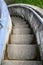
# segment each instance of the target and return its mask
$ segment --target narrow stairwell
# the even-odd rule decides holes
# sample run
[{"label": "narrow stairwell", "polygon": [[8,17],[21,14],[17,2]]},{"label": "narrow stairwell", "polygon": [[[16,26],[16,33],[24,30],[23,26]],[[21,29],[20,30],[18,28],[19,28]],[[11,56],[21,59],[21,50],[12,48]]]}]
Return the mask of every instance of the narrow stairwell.
[{"label": "narrow stairwell", "polygon": [[13,24],[11,25],[13,25],[12,32],[10,36],[10,38],[9,42],[6,46],[5,54],[4,59],[2,63],[2,65],[42,65],[41,62],[40,55],[37,43],[35,36],[31,27],[29,23],[27,23],[27,21],[18,17],[14,16],[16,17],[12,16],[12,18],[11,16]]}]

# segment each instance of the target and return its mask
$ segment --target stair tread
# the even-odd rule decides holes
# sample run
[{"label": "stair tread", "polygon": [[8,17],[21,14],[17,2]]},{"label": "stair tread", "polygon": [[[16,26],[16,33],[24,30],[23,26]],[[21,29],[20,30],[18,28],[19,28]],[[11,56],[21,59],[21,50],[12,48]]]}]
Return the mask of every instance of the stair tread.
[{"label": "stair tread", "polygon": [[27,25],[26,22],[21,22],[23,21],[19,22],[21,21],[17,22],[19,21],[13,23],[16,25]]},{"label": "stair tread", "polygon": [[20,24],[16,25],[15,24],[14,28],[28,28],[30,26],[26,25],[18,25]]},{"label": "stair tread", "polygon": [[13,31],[14,34],[26,34],[31,33],[31,29],[27,28],[14,28]]},{"label": "stair tread", "polygon": [[12,17],[13,25],[14,23],[17,27],[17,25],[23,25],[21,26],[26,25],[27,25],[25,21],[18,17]]},{"label": "stair tread", "polygon": [[2,63],[2,65],[42,65],[41,61],[20,61],[8,60],[4,60]]},{"label": "stair tread", "polygon": [[20,35],[13,35],[15,34],[11,35],[11,43],[15,43],[22,44],[29,44],[33,41],[34,35],[30,34]]},{"label": "stair tread", "polygon": [[18,17],[11,17],[14,24],[16,21],[17,23],[21,22],[22,23],[27,23],[24,21],[25,20]]},{"label": "stair tread", "polygon": [[34,59],[36,56],[36,45],[20,45],[12,44],[8,44],[7,51],[9,60],[10,59]]}]

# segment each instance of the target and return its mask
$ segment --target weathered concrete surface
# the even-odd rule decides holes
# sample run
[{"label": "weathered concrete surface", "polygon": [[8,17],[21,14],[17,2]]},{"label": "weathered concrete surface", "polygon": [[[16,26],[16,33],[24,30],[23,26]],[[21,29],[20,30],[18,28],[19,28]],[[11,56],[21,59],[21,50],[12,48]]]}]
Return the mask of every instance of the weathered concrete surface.
[{"label": "weathered concrete surface", "polygon": [[14,35],[14,33],[11,37],[11,43],[14,44],[31,44],[33,40],[34,36],[30,34],[20,35]]},{"label": "weathered concrete surface", "polygon": [[23,21],[21,18],[13,17],[12,16],[13,25],[14,23],[13,31],[13,35],[11,35],[11,40],[10,40],[13,45],[13,43],[20,44],[29,44],[33,41],[34,35],[33,34],[29,34],[32,32],[30,26],[29,28],[27,23],[26,25],[26,20],[25,22],[23,18]]},{"label": "weathered concrete surface", "polygon": [[27,22],[23,20],[25,19],[22,19],[18,17],[11,17],[12,19],[13,25],[14,23],[14,30],[15,28],[15,27],[20,28],[25,28],[29,27],[29,25],[25,23]]},{"label": "weathered concrete surface", "polygon": [[11,59],[34,59],[36,56],[36,45],[19,45],[13,44],[9,44],[7,50],[8,48],[7,52],[8,54],[8,58]]},{"label": "weathered concrete surface", "polygon": [[[23,18],[23,20],[20,18],[15,17],[11,17],[12,19],[12,21],[14,25],[13,34],[27,34],[31,33],[31,29],[24,26],[28,25],[27,26],[29,25],[26,24],[26,20],[25,22]],[[19,27],[16,27],[17,26]]]},{"label": "weathered concrete surface", "polygon": [[32,33],[30,32],[32,31],[28,28],[14,28],[13,30],[13,34],[17,34],[18,35],[23,34],[21,35],[26,34]]},{"label": "weathered concrete surface", "polygon": [[13,23],[16,24],[24,24],[25,26],[26,22],[27,21],[23,21],[25,20],[18,17],[14,16],[16,17],[11,17]]},{"label": "weathered concrete surface", "polygon": [[28,25],[17,25],[13,28],[28,28]]},{"label": "weathered concrete surface", "polygon": [[2,65],[42,65],[41,62],[42,61],[16,61],[12,60],[14,61],[10,60],[4,60],[2,63]]}]

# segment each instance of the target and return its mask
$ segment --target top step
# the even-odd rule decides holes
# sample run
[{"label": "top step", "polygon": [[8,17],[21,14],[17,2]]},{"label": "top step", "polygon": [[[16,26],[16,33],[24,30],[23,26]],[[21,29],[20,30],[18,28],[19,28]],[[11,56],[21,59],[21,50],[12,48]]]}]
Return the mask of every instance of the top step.
[{"label": "top step", "polygon": [[14,24],[15,22],[18,23],[16,22],[20,23],[19,22],[23,23],[24,22],[25,23],[27,21],[23,21],[25,20],[18,17],[11,17]]}]

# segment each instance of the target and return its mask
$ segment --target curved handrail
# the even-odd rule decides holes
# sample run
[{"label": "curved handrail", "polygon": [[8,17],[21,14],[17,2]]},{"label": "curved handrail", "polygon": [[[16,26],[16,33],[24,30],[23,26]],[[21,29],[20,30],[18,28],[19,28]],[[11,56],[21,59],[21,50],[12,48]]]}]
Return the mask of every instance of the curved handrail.
[{"label": "curved handrail", "polygon": [[16,5],[26,6],[31,8],[38,13],[39,13],[40,16],[43,17],[43,9],[39,8],[39,7],[28,4],[24,4],[18,3],[20,4],[14,4],[8,5],[8,7],[11,6],[18,6]]},{"label": "curved handrail", "polygon": [[39,16],[34,10],[36,9],[32,10],[34,9],[32,7],[25,4],[12,4],[7,6],[9,7],[7,8],[15,6],[13,7],[23,7],[28,9],[32,11],[35,15],[41,22],[43,25],[43,18],[40,17],[42,16]]},{"label": "curved handrail", "polygon": [[[38,12],[43,16],[43,9],[39,8],[39,7],[27,4],[23,4],[19,3],[21,4],[14,4],[8,5],[8,7],[15,6],[24,6],[32,8],[32,9],[37,11]],[[39,10],[38,11],[38,9],[39,9]]]}]

